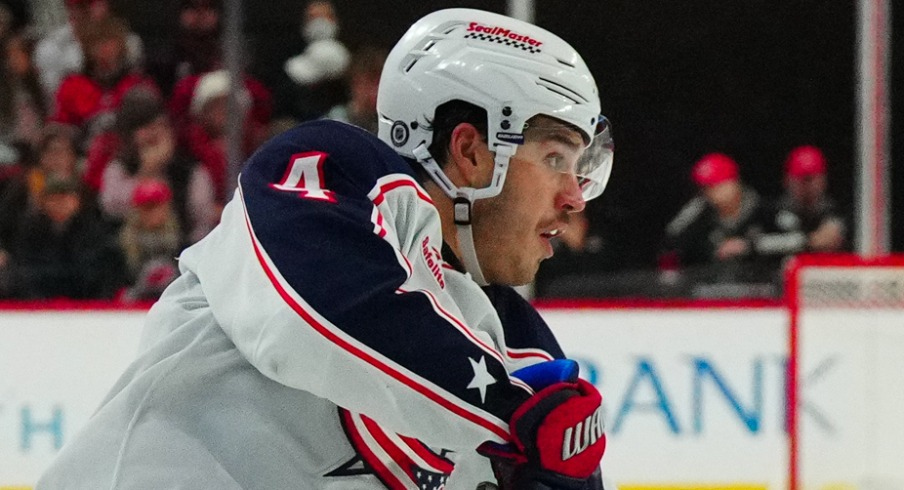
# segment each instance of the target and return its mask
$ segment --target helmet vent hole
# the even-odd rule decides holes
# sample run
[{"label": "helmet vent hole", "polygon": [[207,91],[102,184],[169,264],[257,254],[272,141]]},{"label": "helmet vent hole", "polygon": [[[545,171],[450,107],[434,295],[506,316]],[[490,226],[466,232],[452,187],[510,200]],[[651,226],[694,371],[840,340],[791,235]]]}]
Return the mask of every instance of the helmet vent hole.
[{"label": "helmet vent hole", "polygon": [[414,67],[418,60],[416,57],[409,62],[404,70],[407,73]]},{"label": "helmet vent hole", "polygon": [[574,64],[558,58],[555,59],[560,63],[571,68],[575,68],[575,66]]}]

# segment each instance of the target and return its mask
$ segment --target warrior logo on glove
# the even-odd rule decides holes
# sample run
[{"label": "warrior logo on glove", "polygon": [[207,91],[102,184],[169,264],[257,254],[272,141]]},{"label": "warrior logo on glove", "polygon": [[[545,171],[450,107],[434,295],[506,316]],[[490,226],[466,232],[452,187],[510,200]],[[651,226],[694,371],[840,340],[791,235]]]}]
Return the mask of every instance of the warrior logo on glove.
[{"label": "warrior logo on glove", "polygon": [[595,410],[593,414],[587,417],[584,421],[577,423],[574,427],[570,427],[565,430],[562,451],[562,460],[566,461],[572,457],[583,452],[590,446],[596,443],[604,434],[605,427],[602,408],[601,406]]}]

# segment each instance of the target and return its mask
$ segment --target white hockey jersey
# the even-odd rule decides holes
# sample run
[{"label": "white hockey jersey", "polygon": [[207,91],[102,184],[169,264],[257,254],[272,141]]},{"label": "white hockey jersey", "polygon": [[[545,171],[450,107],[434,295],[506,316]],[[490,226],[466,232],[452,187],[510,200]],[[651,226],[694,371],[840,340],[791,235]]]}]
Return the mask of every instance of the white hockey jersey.
[{"label": "white hockey jersey", "polygon": [[439,215],[406,162],[372,135],[344,123],[319,121],[302,125],[268,142],[246,163],[235,198],[226,206],[219,227],[180,256],[181,274],[148,313],[140,355],[117,382],[87,426],[61,452],[36,489],[365,489],[474,489],[480,481],[493,480],[488,461],[474,451],[482,441],[508,441],[508,417],[531,393],[530,388],[507,374],[521,367],[563,355],[540,316],[509,288],[483,289],[443,260]]}]

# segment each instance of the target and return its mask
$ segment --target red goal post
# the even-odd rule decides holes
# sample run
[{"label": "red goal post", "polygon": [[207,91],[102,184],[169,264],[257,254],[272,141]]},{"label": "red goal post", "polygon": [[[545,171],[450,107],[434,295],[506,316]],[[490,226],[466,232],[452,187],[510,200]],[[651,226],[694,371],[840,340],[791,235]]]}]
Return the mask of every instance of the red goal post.
[{"label": "red goal post", "polygon": [[789,440],[788,489],[793,490],[839,490],[904,488],[904,254],[865,259],[851,254],[796,257],[787,268],[785,293],[789,312],[789,347],[786,415]]}]

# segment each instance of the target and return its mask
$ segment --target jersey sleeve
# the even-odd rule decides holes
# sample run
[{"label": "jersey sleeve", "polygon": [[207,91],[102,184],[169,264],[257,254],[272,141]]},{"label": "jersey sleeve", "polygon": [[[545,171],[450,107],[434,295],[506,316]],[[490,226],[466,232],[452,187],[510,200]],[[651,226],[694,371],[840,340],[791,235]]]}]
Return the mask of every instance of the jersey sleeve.
[{"label": "jersey sleeve", "polygon": [[555,359],[564,359],[565,355],[547,323],[530,303],[511,287],[499,285],[489,285],[482,288],[490,300],[499,317],[505,333],[505,347],[510,358],[523,361],[519,368],[526,363],[534,363],[548,361]]},{"label": "jersey sleeve", "polygon": [[270,142],[251,159],[242,174],[235,199],[228,204],[217,230],[183,255],[182,266],[196,272],[218,322],[253,366],[276,382],[313,393],[351,411],[367,415],[389,430],[449,449],[472,449],[485,440],[506,441],[509,414],[531,394],[507,375],[504,355],[478,327],[464,322],[454,300],[443,287],[436,211],[401,159],[379,141],[341,123],[320,123],[302,127]]}]

